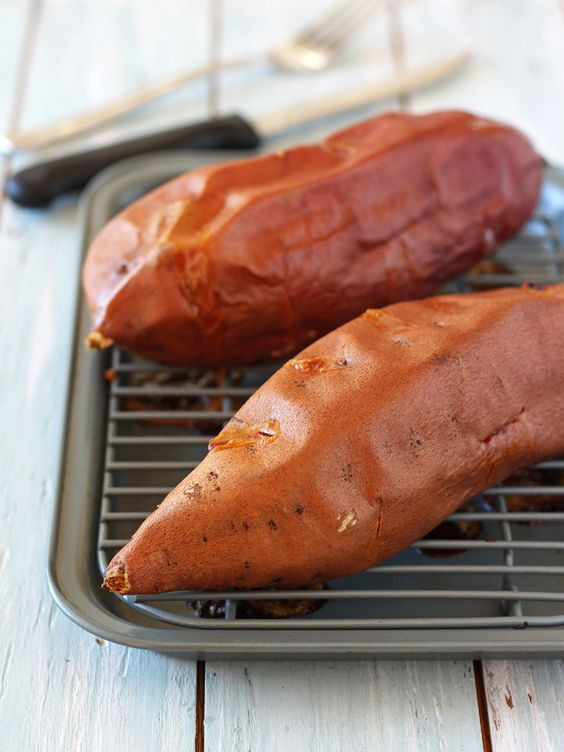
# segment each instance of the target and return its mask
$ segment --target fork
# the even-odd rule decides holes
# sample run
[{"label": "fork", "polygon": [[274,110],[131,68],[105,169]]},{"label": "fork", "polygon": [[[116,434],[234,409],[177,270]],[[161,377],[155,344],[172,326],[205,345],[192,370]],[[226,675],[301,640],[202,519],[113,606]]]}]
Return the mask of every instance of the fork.
[{"label": "fork", "polygon": [[[347,41],[373,13],[379,3],[374,0],[345,0],[302,29],[295,37],[259,56],[233,59],[221,62],[213,68],[214,75],[219,70],[230,70],[266,63],[275,69],[287,70],[299,73],[326,70]],[[0,133],[0,153],[8,155],[20,150],[31,150],[72,138],[124,116],[198,79],[210,74],[211,70],[209,64],[201,67],[167,77],[139,91],[127,95],[110,103],[47,126],[22,132]]]},{"label": "fork", "polygon": [[278,68],[297,72],[322,71],[328,67],[347,41],[373,13],[379,3],[374,0],[350,0],[332,8],[328,13],[307,26],[294,38],[271,50],[267,55],[268,60]]}]

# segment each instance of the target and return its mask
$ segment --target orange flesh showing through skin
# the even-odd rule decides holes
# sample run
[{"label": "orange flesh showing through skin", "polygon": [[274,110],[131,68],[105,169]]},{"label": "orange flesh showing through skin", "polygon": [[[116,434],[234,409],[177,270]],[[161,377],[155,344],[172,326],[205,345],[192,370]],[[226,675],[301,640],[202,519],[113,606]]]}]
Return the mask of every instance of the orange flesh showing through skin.
[{"label": "orange flesh showing through skin", "polygon": [[271,419],[259,424],[250,426],[244,424],[232,426],[228,425],[214,438],[209,443],[209,451],[222,450],[247,446],[260,446],[274,441],[280,435],[280,423],[276,420]]}]

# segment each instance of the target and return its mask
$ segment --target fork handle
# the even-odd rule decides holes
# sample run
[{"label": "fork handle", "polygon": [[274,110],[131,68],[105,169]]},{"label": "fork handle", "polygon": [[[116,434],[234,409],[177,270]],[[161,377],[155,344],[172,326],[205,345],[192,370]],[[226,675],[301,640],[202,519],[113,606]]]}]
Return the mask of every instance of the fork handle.
[{"label": "fork handle", "polygon": [[7,194],[13,201],[21,206],[33,208],[45,208],[59,195],[81,189],[101,170],[123,159],[154,151],[181,149],[254,149],[261,143],[260,136],[250,123],[239,115],[230,115],[122,142],[105,147],[79,152],[60,158],[35,164],[16,173],[8,179],[6,188]]}]

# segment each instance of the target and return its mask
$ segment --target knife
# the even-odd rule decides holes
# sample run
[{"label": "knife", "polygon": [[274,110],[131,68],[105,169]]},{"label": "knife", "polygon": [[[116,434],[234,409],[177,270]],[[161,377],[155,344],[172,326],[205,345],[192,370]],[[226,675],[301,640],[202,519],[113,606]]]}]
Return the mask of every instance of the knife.
[{"label": "knife", "polygon": [[121,142],[104,147],[78,152],[56,159],[40,162],[17,172],[8,179],[6,190],[9,197],[20,206],[35,208],[47,207],[58,195],[82,189],[98,172],[120,160],[149,152],[180,149],[254,149],[267,138],[292,128],[341,112],[355,109],[428,86],[458,71],[468,62],[470,55],[466,50],[457,54],[416,70],[399,74],[376,84],[367,84],[311,102],[303,103],[254,119],[252,123],[240,115],[229,115]]}]

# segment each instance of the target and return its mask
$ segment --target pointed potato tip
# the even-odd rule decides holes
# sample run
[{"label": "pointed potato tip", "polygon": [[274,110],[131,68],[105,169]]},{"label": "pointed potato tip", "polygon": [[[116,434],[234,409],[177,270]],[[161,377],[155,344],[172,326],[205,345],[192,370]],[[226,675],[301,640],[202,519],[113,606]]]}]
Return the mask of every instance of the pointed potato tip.
[{"label": "pointed potato tip", "polygon": [[111,567],[107,571],[101,586],[111,592],[126,594],[130,592],[131,588],[126,569],[121,565]]},{"label": "pointed potato tip", "polygon": [[85,345],[88,350],[99,350],[107,348],[113,345],[113,340],[104,336],[104,335],[99,332],[94,330],[95,331],[90,332],[85,339]]}]

